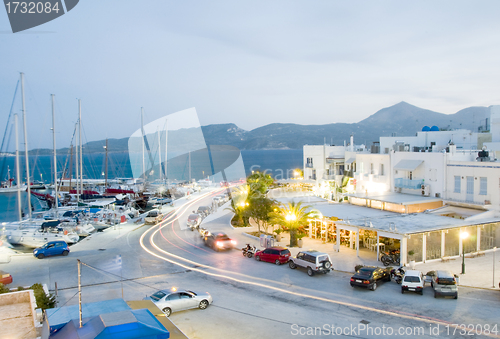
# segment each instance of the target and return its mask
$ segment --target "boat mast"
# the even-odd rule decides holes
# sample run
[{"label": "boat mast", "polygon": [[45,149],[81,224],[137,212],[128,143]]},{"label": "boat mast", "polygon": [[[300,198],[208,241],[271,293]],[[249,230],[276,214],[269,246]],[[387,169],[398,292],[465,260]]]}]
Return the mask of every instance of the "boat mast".
[{"label": "boat mast", "polygon": [[82,130],[81,111],[81,101],[80,99],[78,100],[79,104],[79,135],[80,155],[80,191],[82,195],[84,193],[83,188],[83,167],[82,152],[83,154],[82,147]]},{"label": "boat mast", "polygon": [[108,140],[106,137],[106,144],[104,148],[105,148],[105,191],[107,187],[108,171]]},{"label": "boat mast", "polygon": [[53,146],[54,168],[54,178],[55,200],[55,208],[56,214],[55,214],[57,217],[58,205],[58,197],[57,176],[57,165],[56,150],[56,146],[55,125],[55,95],[51,93],[52,103],[52,122],[53,142]]},{"label": "boat mast", "polygon": [[24,136],[25,148],[26,173],[27,181],[28,203],[29,220],[31,221],[32,216],[31,203],[31,193],[29,167],[28,145],[27,138],[26,115],[25,101],[24,86],[24,73],[21,72],[21,81],[22,101],[23,123]]},{"label": "boat mast", "polygon": [[17,200],[18,208],[19,220],[22,220],[22,215],[21,194],[21,178],[20,174],[19,155],[19,150],[18,129],[18,117],[17,113],[14,114],[15,124],[15,131],[16,153],[16,171],[17,193]]},{"label": "boat mast", "polygon": [[166,120],[165,123],[165,183],[168,189],[168,174],[167,170],[168,158],[168,120]]},{"label": "boat mast", "polygon": [[[77,204],[77,208],[79,204],[79,182],[78,184],[79,176],[79,167],[78,160],[79,162],[78,151],[78,140],[76,137],[75,144],[76,142],[75,149],[75,158],[76,182],[76,186]],[[78,129],[77,131],[76,130],[78,136]],[[76,123],[79,124],[79,121]]]},{"label": "boat mast", "polygon": [[141,107],[141,130],[142,138],[141,136],[142,146],[142,171],[144,179],[144,180],[146,179],[145,168],[145,153],[144,136],[143,117],[143,107]]},{"label": "boat mast", "polygon": [[161,155],[161,151],[160,134],[158,128],[157,131],[158,141],[158,145],[159,163],[159,179],[161,183],[162,177],[162,172]]},{"label": "boat mast", "polygon": [[70,153],[69,170],[69,189],[68,193],[70,193],[72,187],[72,183],[73,167],[72,169],[73,163],[73,146],[71,141],[70,148]]},{"label": "boat mast", "polygon": [[189,183],[191,183],[191,158],[190,151],[188,152],[188,156],[189,172]]}]

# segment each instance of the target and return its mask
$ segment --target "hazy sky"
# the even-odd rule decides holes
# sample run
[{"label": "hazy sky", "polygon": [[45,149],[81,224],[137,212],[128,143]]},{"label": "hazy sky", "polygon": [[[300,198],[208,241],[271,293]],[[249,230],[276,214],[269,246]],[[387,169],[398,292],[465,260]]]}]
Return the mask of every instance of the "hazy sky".
[{"label": "hazy sky", "polygon": [[[87,141],[130,136],[140,126],[140,107],[145,108],[145,124],[173,112],[195,107],[202,125],[217,123],[234,123],[247,130],[271,123],[282,122],[313,124],[360,121],[380,109],[402,101],[443,113],[453,113],[465,107],[500,104],[500,38],[499,1],[311,1],[244,1],[178,1],[82,0],[72,11],[53,21],[24,32],[12,34],[5,10],[0,10],[0,131],[2,135],[20,71],[26,74],[26,94],[30,148],[51,146],[51,124],[50,93],[57,94],[57,147],[68,147],[77,115],[77,98],[81,98],[84,129]],[[19,100],[14,111],[21,111]]]}]

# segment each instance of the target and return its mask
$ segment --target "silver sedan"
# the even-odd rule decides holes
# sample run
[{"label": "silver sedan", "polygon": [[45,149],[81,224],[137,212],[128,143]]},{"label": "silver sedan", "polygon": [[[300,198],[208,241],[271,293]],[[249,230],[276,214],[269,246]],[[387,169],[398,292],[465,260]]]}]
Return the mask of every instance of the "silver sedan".
[{"label": "silver sedan", "polygon": [[180,291],[165,290],[161,290],[146,298],[143,300],[152,300],[158,308],[162,310],[167,317],[173,312],[196,308],[205,309],[213,302],[212,296],[208,292],[202,293],[184,290]]}]

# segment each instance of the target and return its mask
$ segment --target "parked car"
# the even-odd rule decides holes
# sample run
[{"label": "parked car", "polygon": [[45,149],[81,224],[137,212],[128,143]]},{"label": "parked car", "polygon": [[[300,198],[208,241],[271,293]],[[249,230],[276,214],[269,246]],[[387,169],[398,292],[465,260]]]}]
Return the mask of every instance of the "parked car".
[{"label": "parked car", "polygon": [[280,265],[288,262],[290,258],[290,252],[287,248],[281,247],[270,247],[255,253],[255,259],[258,261],[262,261],[275,263],[276,265]]},{"label": "parked car", "polygon": [[201,309],[206,309],[213,301],[212,296],[208,292],[200,293],[186,290],[180,291],[160,290],[148,297],[144,298],[144,300],[150,300],[168,317],[174,312],[190,309],[198,308]]},{"label": "parked car", "polygon": [[145,218],[145,224],[156,224],[162,221],[163,217],[163,214],[158,210],[151,210],[147,215]]},{"label": "parked car", "polygon": [[196,228],[198,228],[201,223],[202,218],[199,214],[195,213],[193,213],[189,215],[187,221],[187,225],[192,231]]},{"label": "parked car", "polygon": [[207,217],[211,212],[211,208],[208,206],[199,206],[197,211],[195,212],[201,215],[203,217]]},{"label": "parked car", "polygon": [[319,272],[325,274],[332,270],[333,270],[331,260],[328,254],[320,252],[314,250],[299,252],[296,256],[289,259],[289,266],[292,270],[298,267],[302,267],[307,269],[307,273],[310,277]]},{"label": "parked car", "polygon": [[418,293],[421,295],[423,295],[424,282],[424,278],[421,272],[416,270],[409,270],[405,272],[405,273],[401,283],[401,291],[402,295],[405,291],[413,291]]},{"label": "parked car", "polygon": [[13,280],[12,276],[8,273],[0,270],[0,283],[4,285],[5,285],[9,284],[13,282]]},{"label": "parked car", "polygon": [[235,247],[237,243],[236,242],[236,241],[229,238],[225,233],[221,232],[216,232],[205,235],[204,238],[205,245],[210,247],[216,251],[227,249],[231,249]]},{"label": "parked car", "polygon": [[425,275],[431,277],[431,286],[434,291],[434,297],[436,298],[441,295],[444,296],[453,296],[456,300],[458,297],[458,291],[457,282],[454,275],[450,272],[445,270],[438,270],[434,271],[430,271]]},{"label": "parked car", "polygon": [[70,250],[68,244],[64,241],[52,241],[48,242],[42,246],[33,250],[33,255],[39,259],[43,259],[44,257],[60,255],[66,256],[69,254]]},{"label": "parked car", "polygon": [[377,285],[381,280],[390,281],[391,279],[391,268],[383,268],[372,266],[363,266],[351,277],[350,282],[351,287],[357,286],[362,287],[373,290],[373,291],[377,289]]}]

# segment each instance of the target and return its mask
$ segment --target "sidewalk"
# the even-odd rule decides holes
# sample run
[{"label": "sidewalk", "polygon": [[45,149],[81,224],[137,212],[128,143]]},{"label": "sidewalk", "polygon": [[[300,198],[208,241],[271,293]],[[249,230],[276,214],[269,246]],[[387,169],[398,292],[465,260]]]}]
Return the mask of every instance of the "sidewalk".
[{"label": "sidewalk", "polygon": [[[466,256],[465,261],[466,273],[461,275],[462,263],[461,258],[452,259],[448,262],[434,261],[423,263],[416,263],[415,269],[421,271],[424,275],[428,272],[434,270],[447,270],[459,276],[459,284],[462,286],[500,290],[499,286],[500,278],[500,249],[495,254],[495,278],[493,278],[493,253],[486,253],[485,256],[470,258]],[[294,247],[289,249],[293,257],[300,251],[312,249],[323,252],[328,253],[332,259],[334,270],[353,273],[356,265],[360,264],[364,265],[384,267],[382,263],[376,260],[376,253],[360,247],[359,258],[356,252],[357,251],[342,245],[339,252],[335,251],[333,243],[324,243],[319,240],[304,237],[302,248]],[[255,245],[258,249],[262,248],[258,239],[245,233],[258,231],[257,226],[253,226],[242,228],[234,228],[235,233],[242,235],[238,239],[241,244],[248,243]],[[283,232],[281,242],[275,242],[276,246],[288,247],[289,243],[289,234]]]}]

